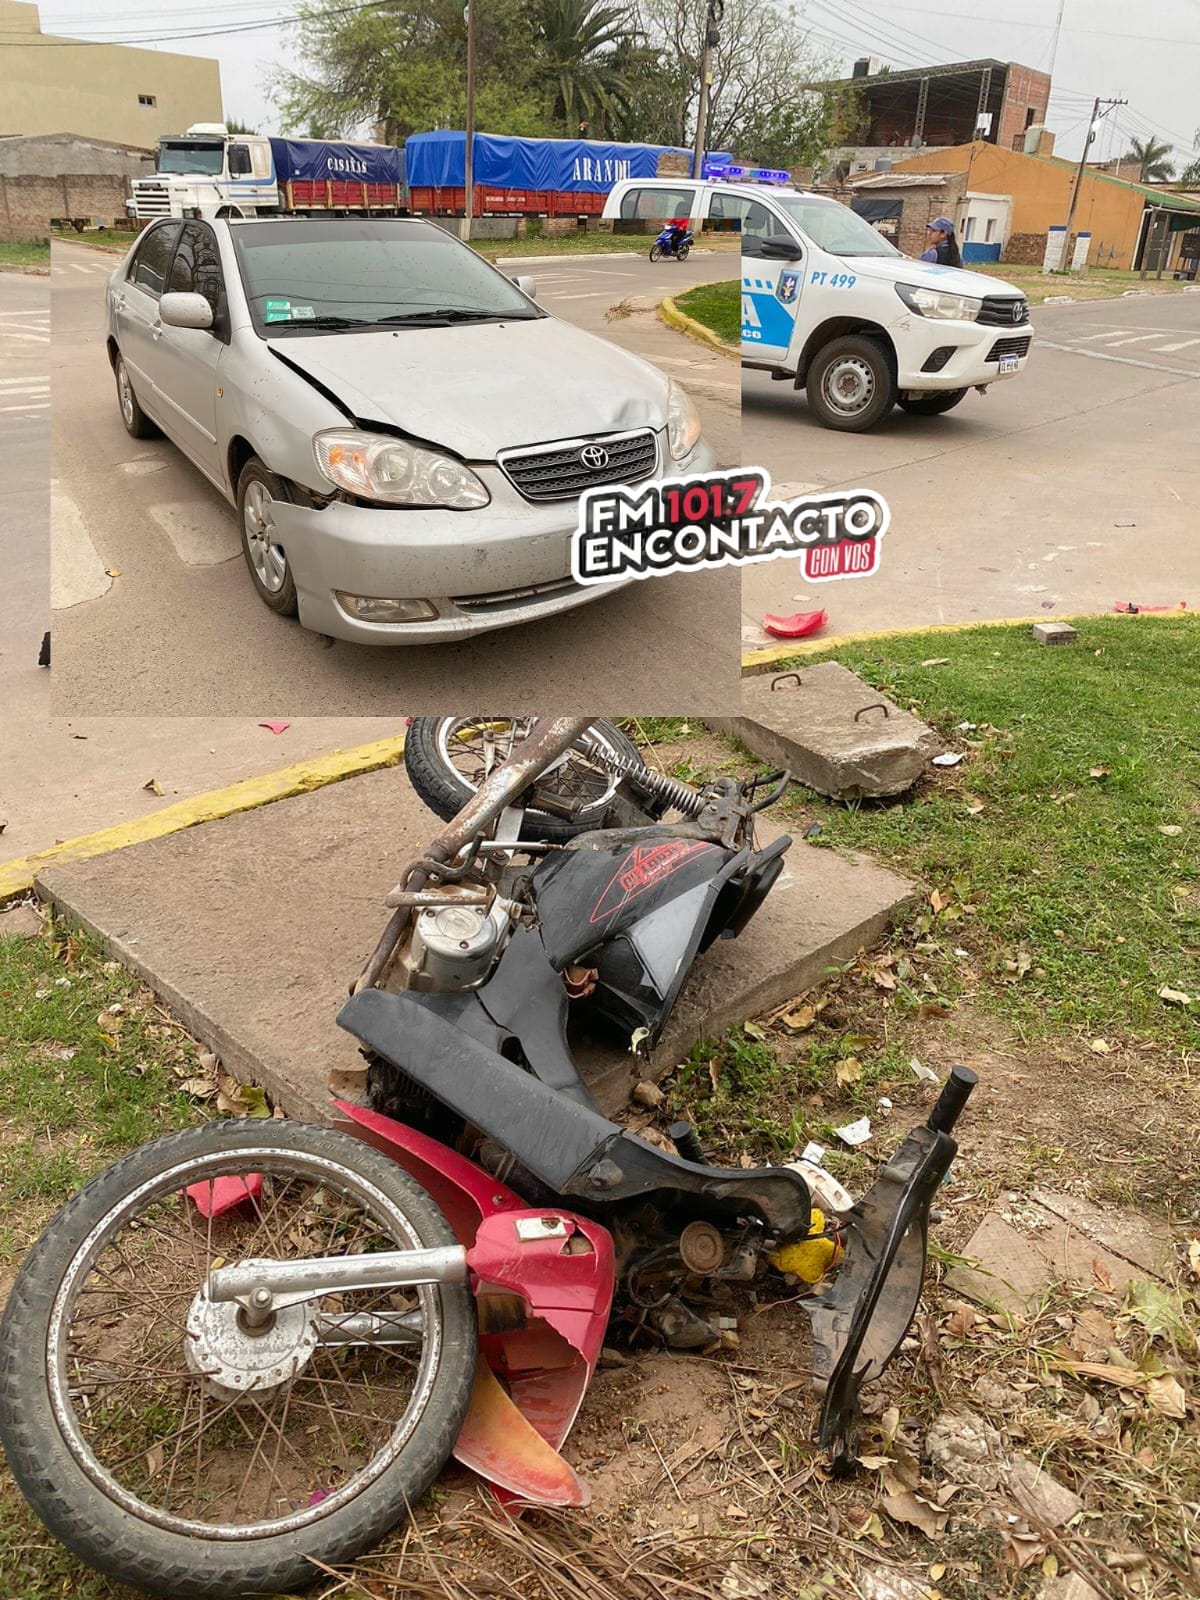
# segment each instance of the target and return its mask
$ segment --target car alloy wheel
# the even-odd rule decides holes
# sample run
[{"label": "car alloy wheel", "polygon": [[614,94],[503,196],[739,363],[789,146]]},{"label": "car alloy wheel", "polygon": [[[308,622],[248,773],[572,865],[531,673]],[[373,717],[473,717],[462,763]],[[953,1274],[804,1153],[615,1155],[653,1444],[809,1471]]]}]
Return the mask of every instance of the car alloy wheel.
[{"label": "car alloy wheel", "polygon": [[288,574],[286,556],[281,546],[275,542],[274,502],[265,485],[256,479],[250,483],[245,493],[243,513],[247,544],[254,571],[264,589],[273,594],[280,591]]},{"label": "car alloy wheel", "polygon": [[118,384],[119,402],[123,418],[128,429],[132,429],[134,424],[135,406],[135,399],[125,363],[122,359],[119,364],[118,371]]}]

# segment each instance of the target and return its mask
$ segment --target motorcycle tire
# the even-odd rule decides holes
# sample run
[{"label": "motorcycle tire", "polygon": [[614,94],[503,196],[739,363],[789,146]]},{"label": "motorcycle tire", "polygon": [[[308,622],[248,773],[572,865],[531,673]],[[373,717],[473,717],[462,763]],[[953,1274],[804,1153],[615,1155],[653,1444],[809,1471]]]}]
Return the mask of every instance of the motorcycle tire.
[{"label": "motorcycle tire", "polygon": [[649,259],[653,264],[662,259],[664,252],[664,247],[657,242],[651,248],[649,254]]},{"label": "motorcycle tire", "polygon": [[[221,1120],[150,1142],[91,1180],[54,1217],[26,1259],[10,1295],[0,1330],[0,1437],[17,1485],[51,1534],[78,1558],[122,1584],[183,1600],[233,1600],[310,1589],[326,1568],[349,1563],[383,1539],[416,1505],[448,1460],[466,1414],[478,1355],[474,1301],[467,1283],[429,1285],[420,1290],[420,1357],[413,1367],[413,1401],[387,1429],[386,1411],[391,1402],[370,1374],[361,1376],[372,1356],[396,1363],[395,1352],[369,1340],[348,1346],[352,1360],[340,1362],[337,1341],[314,1344],[337,1374],[339,1408],[352,1405],[361,1390],[360,1417],[353,1411],[332,1412],[332,1425],[306,1426],[317,1390],[303,1383],[308,1370],[304,1357],[288,1356],[265,1380],[256,1370],[247,1389],[207,1394],[220,1362],[237,1342],[212,1345],[219,1352],[217,1368],[183,1361],[190,1349],[202,1360],[204,1333],[195,1333],[196,1299],[184,1307],[194,1270],[203,1283],[205,1244],[215,1249],[220,1227],[265,1241],[274,1256],[291,1244],[301,1257],[329,1249],[324,1224],[304,1208],[328,1205],[330,1215],[350,1207],[397,1244],[393,1248],[453,1246],[457,1241],[433,1199],[393,1161],[363,1142],[328,1128],[287,1120]],[[190,1177],[215,1184],[217,1175],[244,1163],[246,1173],[259,1173],[263,1211],[244,1202],[178,1240],[173,1229],[114,1293],[151,1285],[152,1294],[133,1297],[126,1315],[105,1320],[105,1310],[77,1320],[78,1301],[113,1282],[99,1266],[117,1240],[151,1240],[158,1225],[145,1221],[155,1210],[185,1222],[202,1213],[183,1196]],[[279,1445],[262,1449],[263,1432],[231,1508],[229,1485],[238,1482],[255,1412],[283,1414],[273,1425],[281,1443],[288,1428],[300,1429],[300,1484],[279,1479]],[[157,1465],[144,1467],[141,1440],[130,1455],[114,1463],[104,1383],[133,1384],[118,1393],[117,1412],[132,1433],[158,1430]],[[144,1365],[136,1325],[153,1317],[147,1336],[167,1340],[155,1358],[190,1369],[167,1373]],[[233,1430],[234,1443],[204,1424],[206,1403],[218,1418],[235,1409],[245,1438]],[[295,1183],[295,1215],[305,1223],[300,1242],[279,1214]],[[257,1521],[238,1521],[244,1495],[264,1498]],[[118,1373],[132,1348],[134,1377],[104,1376],[104,1361]],[[190,1460],[175,1471],[181,1451],[196,1449],[195,1484]],[[350,1417],[349,1453],[336,1418]],[[131,1432],[116,1431],[119,1451],[129,1450]],[[87,1372],[99,1360],[98,1384],[87,1384]],[[315,1364],[307,1383],[326,1388]],[[284,1244],[278,1245],[267,1222],[277,1225]],[[175,1272],[182,1288],[163,1289]],[[382,1443],[368,1442],[376,1423]],[[162,1386],[148,1409],[144,1397]]]},{"label": "motorcycle tire", "polygon": [[676,252],[676,256],[677,260],[682,261],[686,260],[690,252],[690,244],[680,244]]},{"label": "motorcycle tire", "polygon": [[[404,755],[407,774],[420,799],[441,819],[449,822],[475,793],[477,788],[455,768],[448,756],[449,739],[458,725],[485,721],[489,719],[419,717],[412,720],[405,739]],[[612,791],[573,821],[536,807],[536,790],[533,803],[525,811],[520,838],[528,842],[560,843],[599,826]],[[591,731],[622,755],[644,766],[638,748],[611,722],[599,720],[591,724]],[[651,801],[643,806],[651,815],[660,815],[662,810]]]}]

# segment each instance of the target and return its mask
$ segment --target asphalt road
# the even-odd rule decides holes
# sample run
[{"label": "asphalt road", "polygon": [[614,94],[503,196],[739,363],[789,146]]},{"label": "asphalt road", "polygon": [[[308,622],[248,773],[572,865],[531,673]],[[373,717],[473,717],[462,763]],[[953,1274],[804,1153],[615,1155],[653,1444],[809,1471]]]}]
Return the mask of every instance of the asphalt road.
[{"label": "asphalt road", "polygon": [[[257,599],[245,574],[232,512],[171,444],[131,441],[122,427],[103,345],[103,289],[114,258],[56,240],[53,271],[55,392],[53,466],[55,577],[54,712],[69,715],[387,715],[455,710],[483,703],[510,709],[643,714],[729,710],[737,700],[739,584],[733,571],[644,582],[561,618],[449,646],[377,650],[327,640],[271,615]],[[737,274],[736,258],[712,255],[664,266],[639,258],[556,259],[519,268],[535,277],[546,308],[649,356],[691,389],[720,460],[733,464],[740,454],[738,365],[664,327],[635,305],[609,324],[608,307],[632,298],[648,304],[671,289]]]},{"label": "asphalt road", "polygon": [[1200,292],[1143,296],[1035,309],[1036,343],[1025,373],[967,398],[944,418],[914,418],[898,410],[868,435],[842,435],[823,429],[811,418],[804,395],[759,373],[744,373],[742,426],[745,463],[766,465],[777,484],[816,487],[866,485],[889,500],[893,517],[876,577],[805,586],[788,559],[761,564],[743,572],[743,646],[750,650],[776,642],[760,628],[763,615],[827,608],[829,638],[859,629],[1111,609],[1116,601],[1200,607]]},{"label": "asphalt road", "polygon": [[0,500],[0,706],[36,714],[49,708],[50,674],[36,664],[43,633],[50,624],[49,593],[50,547],[48,493],[50,418],[50,295],[47,277],[0,271],[0,458],[5,463]]}]

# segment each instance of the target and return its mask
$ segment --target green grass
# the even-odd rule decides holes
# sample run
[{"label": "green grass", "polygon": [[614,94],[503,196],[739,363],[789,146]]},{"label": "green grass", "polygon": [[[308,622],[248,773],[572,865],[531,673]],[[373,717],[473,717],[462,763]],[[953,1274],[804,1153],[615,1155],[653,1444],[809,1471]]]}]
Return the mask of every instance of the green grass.
[{"label": "green grass", "polygon": [[489,260],[502,262],[506,258],[517,259],[550,255],[570,255],[615,252],[647,255],[652,240],[636,235],[619,235],[581,230],[563,235],[544,235],[532,232],[521,238],[498,240],[472,239],[471,244],[475,250]]},{"label": "green grass", "polygon": [[0,1260],[10,1259],[29,1241],[14,1237],[20,1216],[31,1207],[40,1214],[61,1203],[93,1173],[138,1144],[196,1119],[197,1107],[174,1089],[175,1080],[194,1071],[194,1046],[125,968],[105,959],[98,946],[86,939],[47,933],[35,938],[4,937],[0,922],[0,1106],[0,1214],[6,1230],[0,1236]]},{"label": "green grass", "polygon": [[[939,892],[941,910],[929,905],[916,931],[950,951],[965,946],[989,975],[980,997],[1033,1037],[1061,1029],[1082,1029],[1099,1036],[1136,1034],[1172,1046],[1200,1048],[1200,619],[1108,617],[1081,621],[1079,642],[1065,647],[1038,647],[1024,626],[902,637],[837,650],[837,659],[934,725],[967,758],[905,802],[848,808],[805,794],[804,813],[821,821],[820,846],[865,849]],[[1158,991],[1165,986],[1194,997],[1190,1008],[1164,1003]]]},{"label": "green grass", "polygon": [[737,345],[740,340],[741,310],[740,285],[736,279],[730,281],[702,285],[674,297],[675,303],[680,310],[707,328],[728,344]]},{"label": "green grass", "polygon": [[48,239],[24,241],[0,241],[0,269],[48,268],[50,261],[50,245]]}]

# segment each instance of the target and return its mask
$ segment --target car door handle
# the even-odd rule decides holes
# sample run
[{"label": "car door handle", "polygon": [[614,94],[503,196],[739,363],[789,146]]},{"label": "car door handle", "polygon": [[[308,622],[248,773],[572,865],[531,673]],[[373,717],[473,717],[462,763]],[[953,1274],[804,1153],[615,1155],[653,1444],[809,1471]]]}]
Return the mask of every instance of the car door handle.
[{"label": "car door handle", "polygon": [[151,325],[151,337],[157,341],[162,336],[163,328],[161,322],[156,322]]}]

